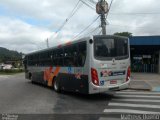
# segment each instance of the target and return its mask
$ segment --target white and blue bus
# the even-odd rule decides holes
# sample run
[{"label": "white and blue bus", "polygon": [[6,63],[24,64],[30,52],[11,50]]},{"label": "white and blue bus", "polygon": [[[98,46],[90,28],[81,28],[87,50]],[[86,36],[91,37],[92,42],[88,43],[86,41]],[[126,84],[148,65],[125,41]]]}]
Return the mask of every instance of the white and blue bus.
[{"label": "white and blue bus", "polygon": [[25,77],[31,81],[41,83],[54,88],[56,92],[65,91],[77,92],[81,93],[88,94],[100,93],[112,90],[119,90],[128,88],[128,85],[130,81],[130,56],[129,39],[125,37],[116,36],[110,35],[97,35],[93,36],[84,38],[54,47],[27,54],[24,59],[25,73]]}]

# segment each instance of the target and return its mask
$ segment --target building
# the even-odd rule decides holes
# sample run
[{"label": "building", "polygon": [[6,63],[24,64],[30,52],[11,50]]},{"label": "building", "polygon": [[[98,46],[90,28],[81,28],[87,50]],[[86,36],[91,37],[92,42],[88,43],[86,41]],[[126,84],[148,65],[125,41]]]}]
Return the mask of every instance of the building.
[{"label": "building", "polygon": [[11,70],[13,67],[11,64],[4,64],[3,70]]},{"label": "building", "polygon": [[4,69],[3,68],[3,63],[0,63],[0,70]]},{"label": "building", "polygon": [[9,70],[13,68],[14,67],[10,64],[2,64],[4,63],[0,64],[0,70]]},{"label": "building", "polygon": [[130,37],[130,42],[131,58],[131,67],[133,72],[139,72],[156,73],[160,73],[160,36],[132,36],[134,37]]}]

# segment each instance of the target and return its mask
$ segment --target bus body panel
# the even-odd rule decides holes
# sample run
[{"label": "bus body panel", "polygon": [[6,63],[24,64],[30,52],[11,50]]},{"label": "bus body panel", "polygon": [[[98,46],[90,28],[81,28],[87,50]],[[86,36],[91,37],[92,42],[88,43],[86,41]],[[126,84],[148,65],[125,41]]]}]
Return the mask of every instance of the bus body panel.
[{"label": "bus body panel", "polygon": [[[61,89],[65,91],[77,92],[85,94],[91,94],[105,92],[109,90],[118,90],[127,88],[130,81],[130,78],[127,82],[126,80],[128,67],[130,66],[130,53],[128,57],[128,58],[123,59],[119,60],[114,59],[112,60],[100,60],[95,58],[94,53],[94,36],[86,38],[79,40],[81,41],[85,41],[86,43],[86,54],[84,66],[79,67],[69,66],[59,66],[55,67],[55,65],[49,65],[43,66],[45,65],[39,65],[35,64],[30,66],[31,65],[26,66],[26,75],[25,73],[26,79],[32,79],[32,81],[39,82],[46,85],[51,86],[53,86],[54,82],[54,80],[59,80],[60,86]],[[98,76],[99,84],[98,86],[93,83],[92,78],[92,69],[96,69]],[[112,38],[111,36],[107,36],[107,38]],[[129,50],[129,41],[128,43],[128,52]],[[93,43],[89,41],[92,39]],[[41,52],[40,50],[39,54],[40,54],[44,51]],[[25,63],[28,64],[28,63],[29,62]]]},{"label": "bus body panel", "polygon": [[[84,69],[80,67],[61,67],[59,73],[58,72],[57,76],[54,76],[57,81],[58,79],[62,90],[73,92],[79,92],[84,94],[88,94],[89,89],[88,84],[88,76],[85,69]],[[44,72],[48,69],[50,69],[50,67],[37,67],[39,68],[35,70],[34,67],[28,67],[28,71],[32,74],[32,81],[44,84],[50,86],[46,83],[48,83],[48,80],[45,80],[44,77]],[[51,73],[53,73],[56,68],[57,67],[53,67]],[[29,73],[26,73],[27,76],[29,76]],[[28,79],[28,78],[29,77],[25,78]],[[54,80],[53,81],[54,83]]]},{"label": "bus body panel", "polygon": [[[94,54],[94,44],[93,44],[91,45],[90,46],[90,52],[88,53],[92,54],[90,56],[90,62],[91,60],[90,67],[90,72],[93,67],[96,71],[97,71],[99,83],[99,85],[97,85],[93,84],[91,75],[90,74],[89,92],[90,94],[97,93],[105,92],[111,90],[119,90],[128,88],[129,83],[130,81],[130,77],[128,81],[126,81],[127,73],[128,69],[130,66],[130,53],[128,53],[128,58],[120,60],[114,60],[116,59],[110,60],[106,60],[104,61],[95,59]],[[129,39],[128,42],[128,52],[130,48],[129,47]],[[94,37],[93,40],[94,42]]]},{"label": "bus body panel", "polygon": [[[98,93],[105,92],[109,90],[119,90],[123,89],[128,88],[128,83],[129,85],[130,80],[126,81],[127,72],[128,66],[130,66],[129,62],[128,61],[130,60],[128,59],[124,60],[122,60],[122,62],[118,61],[117,63],[116,61],[116,65],[112,65],[104,68],[105,67],[100,67],[102,63],[103,64],[107,64],[105,65],[111,64],[113,64],[109,62],[105,63],[107,62],[102,62],[94,60],[91,62],[93,63],[90,68],[98,68],[95,70],[97,70],[99,81],[99,86],[94,85],[91,81],[90,84],[90,89],[89,93]],[[108,72],[104,75],[106,76],[101,76],[101,74],[103,71],[107,71]],[[110,76],[108,75],[112,72],[112,74],[116,74],[112,76]],[[123,62],[128,62],[129,63],[124,65]],[[121,67],[116,67],[116,66],[120,66]],[[92,79],[91,76],[90,79]],[[123,65],[121,65],[122,63]]]},{"label": "bus body panel", "polygon": [[84,94],[88,94],[88,88],[89,90],[88,85],[88,76],[86,75],[81,75],[80,78],[76,78],[75,76],[77,75],[73,74],[59,73],[57,77],[54,79],[58,79],[59,81],[60,87],[61,85],[60,89],[65,91],[76,92],[82,93]]},{"label": "bus body panel", "polygon": [[57,75],[53,77],[54,76],[52,76],[54,80],[52,81],[53,83],[52,85],[48,85],[48,81],[50,80],[45,80],[44,77],[45,72],[50,72],[47,74],[53,74],[56,69],[56,67],[52,66],[38,67],[40,66],[27,66],[26,75],[26,79],[29,79],[29,74],[32,74],[32,81],[38,82],[49,86],[53,86],[55,78],[57,80],[59,80],[60,86],[62,90],[73,92],[77,92],[85,94],[88,94],[89,92],[89,86],[88,81],[89,81],[88,77],[89,65],[88,47],[87,40],[90,38],[82,40],[86,42],[86,55],[85,62],[84,66],[80,67],[69,66],[65,67],[60,67],[60,69]]}]

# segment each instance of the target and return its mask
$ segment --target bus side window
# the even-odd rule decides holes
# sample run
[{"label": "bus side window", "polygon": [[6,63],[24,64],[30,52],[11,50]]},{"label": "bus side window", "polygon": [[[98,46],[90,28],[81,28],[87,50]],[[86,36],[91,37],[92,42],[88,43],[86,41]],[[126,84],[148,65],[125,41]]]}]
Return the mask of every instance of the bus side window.
[{"label": "bus side window", "polygon": [[80,66],[84,66],[86,58],[86,42],[84,42],[79,44],[78,45],[78,65]]},{"label": "bus side window", "polygon": [[63,62],[64,54],[62,47],[60,50],[59,57],[59,64],[57,65],[64,66],[64,60]]},{"label": "bus side window", "polygon": [[58,51],[57,48],[54,52],[54,61],[56,67],[58,63]]},{"label": "bus side window", "polygon": [[51,62],[52,66],[54,66],[56,65],[55,56],[56,52],[55,54],[55,50],[53,50],[51,56],[51,60],[52,64]]},{"label": "bus side window", "polygon": [[61,48],[56,50],[56,54],[55,59],[56,65],[61,66],[63,66],[63,58],[64,56],[63,49]]},{"label": "bus side window", "polygon": [[28,65],[31,66],[35,63],[33,63],[34,58],[33,60],[33,55],[30,55],[28,58]]},{"label": "bus side window", "polygon": [[64,48],[64,65],[67,66],[72,66],[77,67],[77,59],[76,61],[77,53],[77,45],[75,44],[73,45],[71,45]]}]

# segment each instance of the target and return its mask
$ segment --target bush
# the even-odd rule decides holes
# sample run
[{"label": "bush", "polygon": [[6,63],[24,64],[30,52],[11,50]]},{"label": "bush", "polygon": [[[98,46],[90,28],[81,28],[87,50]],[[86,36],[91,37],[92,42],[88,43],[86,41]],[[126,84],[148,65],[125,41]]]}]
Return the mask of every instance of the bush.
[{"label": "bush", "polygon": [[17,73],[24,72],[24,70],[22,69],[6,69],[4,70],[0,70],[0,73]]}]

